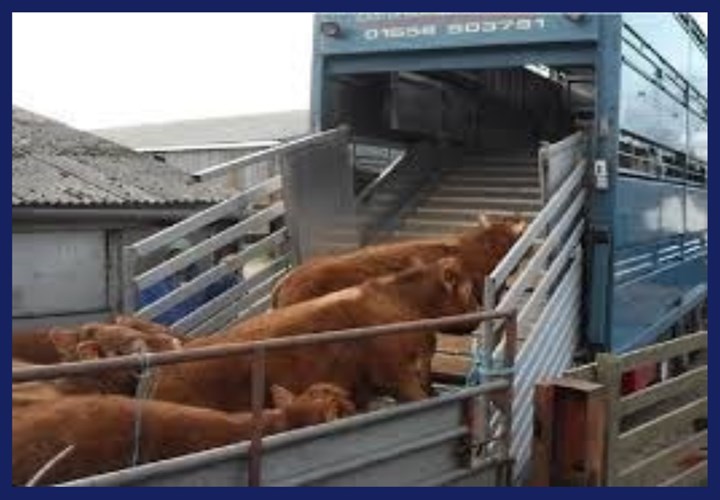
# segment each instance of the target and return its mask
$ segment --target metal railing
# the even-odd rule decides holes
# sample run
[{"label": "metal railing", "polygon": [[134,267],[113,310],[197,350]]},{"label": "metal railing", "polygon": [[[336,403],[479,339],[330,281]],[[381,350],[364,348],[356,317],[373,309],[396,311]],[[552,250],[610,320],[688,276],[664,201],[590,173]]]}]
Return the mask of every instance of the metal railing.
[{"label": "metal railing", "polygon": [[[260,312],[268,307],[270,291],[276,282],[298,258],[297,240],[301,239],[297,232],[297,225],[288,220],[286,171],[257,184],[223,202],[195,214],[142,240],[125,247],[123,253],[123,310],[151,320],[161,320],[180,333],[201,334],[217,331],[236,319]],[[342,127],[308,136],[207,168],[193,175],[195,182],[235,173],[239,169],[261,164],[281,164],[284,169],[289,156],[347,141],[348,128]],[[245,276],[243,269],[252,260],[262,256],[267,261],[253,275]],[[183,240],[188,248],[181,248],[177,255],[170,255],[177,242]],[[156,289],[149,297],[145,294]],[[260,241],[247,241],[259,237]],[[233,253],[226,254],[229,247]]]},{"label": "metal railing", "polygon": [[[278,351],[305,346],[370,339],[383,336],[403,334],[423,334],[445,328],[475,322],[503,320],[505,324],[505,367],[508,374],[512,372],[517,324],[515,311],[490,311],[383,325],[314,333],[288,337],[154,353],[143,353],[98,360],[14,369],[11,382],[16,383],[95,374],[120,369],[148,370],[153,367],[233,356],[252,356],[250,380],[252,423],[252,436],[247,447],[247,478],[249,486],[260,486],[262,482],[264,444],[269,438],[263,438],[262,418],[266,381],[265,370],[268,356]],[[461,392],[464,399],[469,397],[465,411],[466,418],[458,432],[453,432],[450,438],[458,441],[458,448],[464,456],[453,474],[459,477],[489,466],[508,468],[511,464],[509,432],[481,442],[478,429],[485,425],[477,419],[475,398],[482,397],[495,401],[495,407],[504,409],[502,417],[509,427],[511,423],[511,379],[509,375]],[[132,470],[105,474],[115,480],[88,478],[71,482],[72,486],[89,485],[117,485],[132,482]],[[321,471],[315,470],[312,477],[304,477],[307,473],[286,482],[300,484],[349,471],[357,471],[357,458],[336,470]],[[196,454],[173,459],[169,470],[161,464],[157,464],[166,474],[175,471],[182,475],[187,464],[197,462]],[[454,400],[461,396],[457,394],[407,405],[417,410],[438,405],[445,399]],[[346,419],[345,426],[363,426],[371,415],[361,415]],[[491,442],[501,443],[500,449],[491,457],[477,453]],[[407,413],[404,404],[384,412],[385,417]],[[395,455],[380,457],[365,456],[365,465],[387,460]],[[316,430],[305,430],[320,435],[323,429],[321,424]],[[397,451],[398,455],[411,452],[411,448]],[[474,335],[485,335],[483,329],[477,329]],[[414,434],[411,441],[417,443]]]},{"label": "metal railing", "polygon": [[[170,310],[192,303],[195,307],[184,307],[182,317],[172,316],[172,328],[181,333],[205,333],[221,328],[231,315],[226,308],[230,306],[237,314],[243,305],[252,305],[251,298],[260,300],[290,263],[286,249],[287,231],[282,226],[270,232],[269,225],[285,215],[284,201],[277,200],[281,187],[280,176],[275,176],[227,200],[194,215],[147,238],[125,247],[123,251],[124,310],[154,321]],[[252,258],[271,253],[278,255],[274,260],[248,279],[244,277],[243,268]],[[225,289],[206,301],[192,299],[203,296],[212,286],[225,282]],[[157,286],[167,293],[154,300],[150,298],[141,302],[143,292]],[[197,241],[175,255],[169,255],[178,240]],[[159,256],[162,261],[149,268],[143,265],[144,260]],[[264,235],[259,241],[249,244],[245,237],[252,235]],[[221,259],[216,256],[230,247],[235,251]],[[196,275],[187,275],[190,268],[195,268]],[[228,223],[229,227],[219,231],[220,226]]]},{"label": "metal railing", "polygon": [[[699,331],[619,355],[608,353],[599,354],[596,362],[567,372],[564,377],[539,385],[536,404],[543,417],[539,421],[537,449],[546,459],[535,463],[537,485],[612,486],[686,486],[706,484],[708,479],[707,454],[707,386],[708,378],[707,355],[708,331]],[[623,374],[638,369],[653,368],[661,374],[660,380],[645,387],[631,392],[623,391]],[[550,415],[553,411],[568,418],[588,420],[584,426],[576,427],[571,440],[567,436],[569,426],[567,421],[554,422]],[[660,368],[674,359],[685,360],[685,368],[674,372]],[[555,443],[573,441],[560,448]]]},{"label": "metal railing", "polygon": [[362,190],[356,198],[355,209],[359,235],[361,243],[365,244],[372,241],[374,237],[392,229],[394,224],[398,222],[404,208],[412,206],[413,202],[420,192],[421,187],[427,184],[432,177],[437,174],[437,159],[430,147],[420,144],[409,147],[391,162],[381,173],[381,174]]},{"label": "metal railing", "polygon": [[579,131],[556,143],[546,143],[542,144],[538,152],[539,171],[542,201],[547,202],[562,184],[569,174],[573,169],[584,154],[585,140],[585,135]]},{"label": "metal railing", "polygon": [[258,163],[275,160],[293,152],[312,146],[316,146],[337,141],[338,137],[344,137],[349,132],[349,128],[345,126],[316,133],[291,141],[281,144],[277,146],[216,165],[208,167],[192,175],[194,181],[199,182],[225,175],[240,168],[250,166]]},{"label": "metal railing", "polygon": [[[582,257],[581,240],[584,229],[584,209],[586,190],[583,186],[586,164],[583,153],[584,141],[580,135],[575,134],[564,140],[545,147],[542,161],[546,166],[544,172],[549,174],[543,184],[550,196],[545,205],[515,244],[486,279],[484,285],[483,306],[490,309],[502,309],[509,308],[518,310],[518,333],[520,341],[514,383],[513,453],[517,461],[516,473],[521,476],[529,463],[532,434],[532,388],[539,379],[549,376],[557,376],[571,364],[579,332],[582,285]],[[496,346],[484,345],[480,350],[488,357],[484,360],[475,355],[484,369],[492,370],[501,361],[505,341],[501,338]],[[489,321],[484,327],[489,331],[496,327]],[[492,432],[502,432],[501,428],[494,425]],[[488,334],[486,340],[494,338]]]}]

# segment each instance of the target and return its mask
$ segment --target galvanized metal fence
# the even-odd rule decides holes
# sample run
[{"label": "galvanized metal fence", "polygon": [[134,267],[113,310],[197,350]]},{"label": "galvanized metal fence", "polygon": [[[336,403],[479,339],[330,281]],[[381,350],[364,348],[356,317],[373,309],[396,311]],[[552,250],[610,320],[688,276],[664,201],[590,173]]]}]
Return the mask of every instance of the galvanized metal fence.
[{"label": "galvanized metal fence", "polygon": [[[527,475],[530,458],[533,413],[532,400],[533,387],[540,379],[560,375],[570,364],[577,346],[581,319],[582,275],[582,255],[581,240],[584,228],[584,209],[586,190],[583,186],[586,163],[582,150],[584,142],[576,135],[557,144],[572,144],[573,151],[564,146],[551,145],[545,148],[544,161],[554,177],[564,172],[565,177],[521,237],[485,281],[483,304],[488,308],[518,308],[518,354],[514,384],[514,393],[512,452],[517,461],[516,479],[520,480]],[[494,364],[501,362],[504,343],[501,339],[499,345],[495,347],[494,360],[474,356],[482,362],[478,372],[492,371]],[[483,346],[482,351],[486,353],[494,346]],[[495,426],[491,432],[502,432],[501,428]],[[487,323],[485,327],[492,330],[492,323]]]},{"label": "galvanized metal fence", "polygon": [[421,188],[430,182],[440,171],[439,158],[442,154],[425,144],[414,144],[396,156],[373,181],[366,185],[357,196],[355,210],[360,241],[363,244],[371,243],[375,239],[394,229],[399,223],[404,212],[403,209],[412,207],[414,202],[421,194]]},{"label": "galvanized metal fence", "polygon": [[556,192],[584,154],[585,135],[579,131],[555,143],[546,143],[542,144],[538,152],[538,161],[541,191],[542,201],[547,202],[552,196]]},{"label": "galvanized metal fence", "polygon": [[[73,481],[63,486],[172,486],[349,485],[439,485],[462,484],[508,485],[512,466],[508,433],[482,441],[480,430],[487,425],[478,411],[479,405],[492,401],[495,407],[503,410],[502,419],[509,428],[511,418],[511,376],[517,326],[515,312],[494,311],[339,331],[318,333],[235,344],[226,344],[178,351],[140,354],[100,360],[18,369],[13,371],[13,383],[92,374],[120,368],[141,370],[163,365],[231,356],[252,356],[251,389],[253,424],[252,440],[243,443]],[[262,413],[264,405],[266,358],[284,349],[335,342],[360,341],[388,335],[420,334],[473,321],[485,322],[501,319],[504,323],[506,375],[490,382],[433,398],[268,437],[262,437]],[[479,453],[495,442],[494,453]]]},{"label": "galvanized metal fence", "polygon": [[[534,481],[536,485],[635,486],[687,486],[707,484],[707,331],[700,331],[619,355],[607,353],[599,354],[595,363],[568,371],[565,377],[546,382],[537,388],[536,409],[539,415],[536,428]],[[658,382],[636,391],[625,394],[622,390],[622,374],[641,368],[656,367],[678,357],[684,366],[682,370],[656,370],[663,374]]]},{"label": "galvanized metal fence", "polygon": [[[320,133],[204,169],[193,176],[199,181],[229,174],[260,163],[280,164],[283,173],[266,180],[220,203],[125,248],[123,254],[123,310],[155,321],[171,312],[170,326],[176,331],[195,335],[216,331],[238,318],[248,317],[268,308],[271,289],[292,263],[301,260],[303,254],[312,253],[310,245],[325,241],[317,231],[308,230],[308,224],[301,225],[289,212],[309,214],[308,220],[320,220],[324,231],[332,230],[334,226],[326,222],[338,220],[342,214],[337,206],[326,206],[328,201],[351,200],[345,204],[352,204],[352,180],[341,183],[330,173],[339,172],[346,180],[350,174],[343,163],[347,150],[348,130],[343,128]],[[329,187],[330,195],[313,197],[302,191],[304,184],[298,171],[309,165],[316,170],[325,169],[313,177],[313,183],[322,178]],[[266,257],[263,264],[250,275],[243,271],[248,262],[262,256]],[[348,192],[332,197],[333,190],[344,189]],[[312,217],[314,213],[329,214],[322,218]],[[305,206],[310,202],[315,203],[314,207]]]}]

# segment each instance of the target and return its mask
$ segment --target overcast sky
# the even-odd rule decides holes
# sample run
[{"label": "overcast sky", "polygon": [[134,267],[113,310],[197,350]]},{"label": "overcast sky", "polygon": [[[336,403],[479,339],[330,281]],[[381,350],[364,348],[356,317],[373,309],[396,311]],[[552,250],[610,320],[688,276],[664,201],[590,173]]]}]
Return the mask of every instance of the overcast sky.
[{"label": "overcast sky", "polygon": [[[305,108],[309,106],[311,51],[312,43],[312,13],[80,13],[14,13],[12,20],[12,65],[13,103],[84,129],[132,124]],[[707,14],[697,14],[698,21],[707,33]]]}]

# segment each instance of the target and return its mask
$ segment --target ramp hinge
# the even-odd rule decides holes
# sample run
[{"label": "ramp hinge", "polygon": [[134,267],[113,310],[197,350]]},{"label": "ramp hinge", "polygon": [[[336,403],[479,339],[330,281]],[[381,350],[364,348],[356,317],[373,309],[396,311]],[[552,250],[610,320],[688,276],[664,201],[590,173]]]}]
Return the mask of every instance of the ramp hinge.
[{"label": "ramp hinge", "polygon": [[592,226],[589,231],[590,243],[600,245],[609,245],[611,240],[611,234],[610,229],[606,226]]}]

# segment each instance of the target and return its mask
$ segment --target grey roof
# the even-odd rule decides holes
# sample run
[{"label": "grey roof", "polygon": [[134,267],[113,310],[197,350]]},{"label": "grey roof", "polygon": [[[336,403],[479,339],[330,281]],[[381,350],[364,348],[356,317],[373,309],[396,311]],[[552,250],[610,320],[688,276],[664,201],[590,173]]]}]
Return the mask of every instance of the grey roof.
[{"label": "grey roof", "polygon": [[216,202],[229,197],[233,193],[219,182],[192,184],[188,175],[174,167],[89,133],[77,130],[61,123],[13,106],[12,123],[12,190],[13,206],[158,206],[203,204]]},{"label": "grey roof", "polygon": [[279,112],[170,122],[93,130],[93,133],[137,150],[152,150],[161,151],[165,148],[174,148],[186,147],[190,149],[197,147],[207,147],[211,145],[238,144],[259,141],[282,140],[303,135],[310,131],[310,115],[308,110],[294,110]]}]

